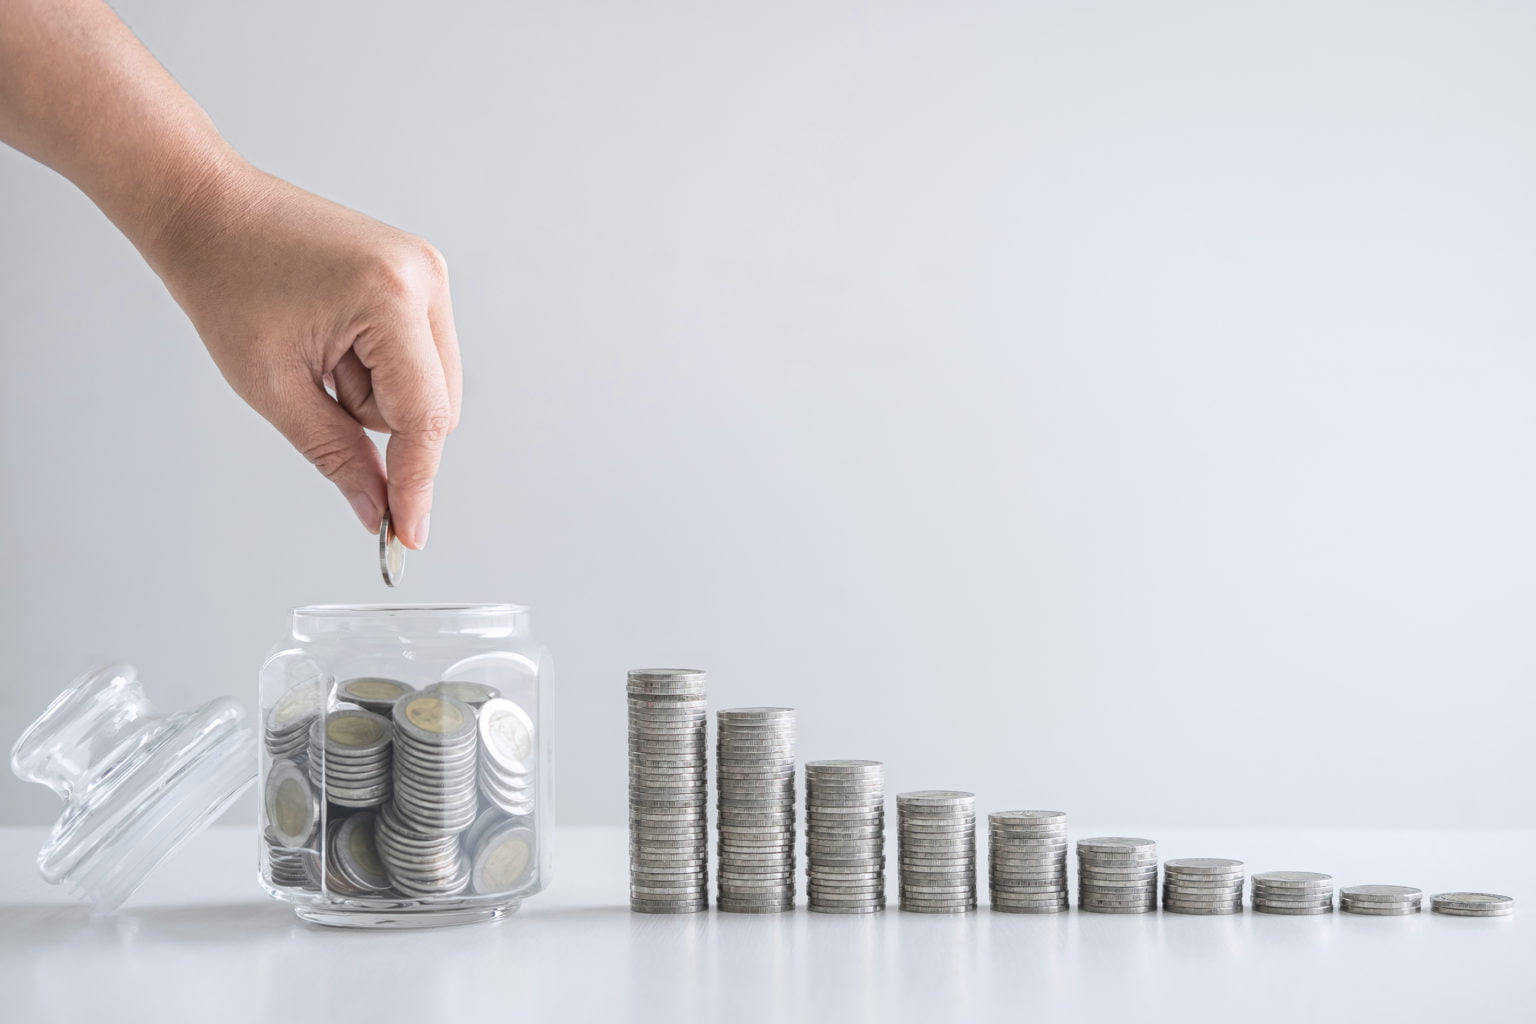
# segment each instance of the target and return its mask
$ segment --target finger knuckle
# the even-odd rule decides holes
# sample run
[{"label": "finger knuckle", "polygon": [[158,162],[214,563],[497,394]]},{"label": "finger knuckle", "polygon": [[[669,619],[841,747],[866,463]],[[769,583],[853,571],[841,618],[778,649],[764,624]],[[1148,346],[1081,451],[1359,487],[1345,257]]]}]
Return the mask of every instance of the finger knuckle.
[{"label": "finger knuckle", "polygon": [[301,454],[327,478],[335,480],[352,465],[356,457],[354,447],[347,442],[337,439],[324,439],[301,446]]}]

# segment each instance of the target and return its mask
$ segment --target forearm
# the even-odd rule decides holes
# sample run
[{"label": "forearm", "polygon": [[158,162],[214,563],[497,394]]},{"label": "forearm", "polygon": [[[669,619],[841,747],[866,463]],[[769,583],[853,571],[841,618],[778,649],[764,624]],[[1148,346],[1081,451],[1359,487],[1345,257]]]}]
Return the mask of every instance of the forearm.
[{"label": "forearm", "polygon": [[0,139],[59,172],[85,192],[153,264],[158,241],[174,228],[179,212],[198,201],[242,165],[239,158],[218,133],[211,121],[102,0],[0,0]]}]

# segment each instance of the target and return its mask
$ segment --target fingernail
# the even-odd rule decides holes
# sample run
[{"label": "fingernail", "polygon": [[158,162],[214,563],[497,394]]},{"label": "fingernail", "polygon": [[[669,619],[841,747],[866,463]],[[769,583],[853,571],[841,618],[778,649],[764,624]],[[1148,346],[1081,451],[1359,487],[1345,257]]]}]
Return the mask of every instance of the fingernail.
[{"label": "fingernail", "polygon": [[420,550],[424,549],[427,543],[430,527],[430,514],[422,518],[416,531],[416,550]]},{"label": "fingernail", "polygon": [[376,534],[380,526],[381,512],[370,496],[366,494],[359,494],[350,498],[349,502],[358,518],[369,532]]}]

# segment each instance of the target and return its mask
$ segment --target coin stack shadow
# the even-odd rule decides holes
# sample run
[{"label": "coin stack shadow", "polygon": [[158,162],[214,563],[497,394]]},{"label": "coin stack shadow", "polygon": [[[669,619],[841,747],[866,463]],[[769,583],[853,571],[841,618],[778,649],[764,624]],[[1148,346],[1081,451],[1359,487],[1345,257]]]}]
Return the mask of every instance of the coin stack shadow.
[{"label": "coin stack shadow", "polygon": [[977,907],[974,793],[937,790],[897,794],[900,909],[911,912],[941,914],[970,912]]},{"label": "coin stack shadow", "polygon": [[632,911],[644,913],[692,913],[708,908],[708,871],[706,707],[706,673],[684,669],[651,669],[629,671],[626,686],[628,715],[630,857],[630,898]]},{"label": "coin stack shadow", "polygon": [[1252,908],[1255,912],[1278,915],[1309,916],[1331,913],[1334,908],[1334,884],[1332,875],[1316,872],[1287,870],[1256,873],[1251,878],[1251,892]]},{"label": "coin stack shadow", "polygon": [[1371,884],[1346,887],[1339,890],[1339,907],[1346,913],[1371,916],[1402,916],[1420,913],[1422,903],[1422,890],[1411,886]]},{"label": "coin stack shadow", "polygon": [[989,883],[991,907],[994,911],[1027,914],[1058,913],[1069,908],[1066,857],[1068,844],[1065,812],[1049,810],[1017,810],[989,813]]},{"label": "coin stack shadow", "polygon": [[1242,912],[1245,874],[1243,861],[1223,858],[1184,858],[1165,861],[1163,865],[1163,909],[1168,912],[1195,915],[1222,915]]},{"label": "coin stack shadow", "polygon": [[1077,845],[1079,908],[1083,912],[1126,914],[1153,912],[1157,907],[1158,851],[1153,840],[1127,837],[1099,837],[1079,841]]},{"label": "coin stack shadow", "polygon": [[838,914],[874,913],[885,909],[884,803],[884,775],[882,762],[865,760],[824,760],[805,763],[806,848],[806,887],[809,911]]},{"label": "coin stack shadow", "polygon": [[1452,916],[1483,917],[1496,917],[1513,915],[1514,909],[1514,899],[1506,895],[1476,892],[1448,892],[1434,895],[1432,899],[1432,912]]},{"label": "coin stack shadow", "polygon": [[717,712],[717,814],[719,841],[717,905],[722,912],[771,913],[793,910],[796,898],[795,823],[795,713],[792,708],[729,708]]}]

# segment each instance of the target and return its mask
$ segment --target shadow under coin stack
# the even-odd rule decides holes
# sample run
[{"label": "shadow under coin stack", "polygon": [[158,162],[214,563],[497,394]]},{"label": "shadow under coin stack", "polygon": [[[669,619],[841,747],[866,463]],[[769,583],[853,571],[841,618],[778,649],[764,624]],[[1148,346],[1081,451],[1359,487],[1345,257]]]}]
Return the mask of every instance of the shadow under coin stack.
[{"label": "shadow under coin stack", "polygon": [[1165,861],[1163,865],[1163,909],[1167,912],[1196,915],[1221,915],[1239,913],[1243,910],[1243,894],[1245,877],[1243,861],[1221,858],[1184,858]]},{"label": "shadow under coin stack", "polygon": [[808,907],[812,912],[839,914],[871,913],[885,910],[884,803],[884,775],[882,762],[865,760],[824,760],[805,763],[806,871]]},{"label": "shadow under coin stack", "polygon": [[717,811],[719,842],[717,906],[720,911],[742,913],[774,913],[793,910],[796,896],[795,819],[795,713],[792,708],[732,708],[717,712]]},{"label": "shadow under coin stack", "polygon": [[477,813],[478,726],[474,709],[444,692],[421,691],[408,694],[396,702],[391,713],[395,727],[394,799],[380,810],[375,830],[379,853],[396,888],[405,895],[416,897],[458,895],[470,885],[470,862],[461,849],[457,836],[473,824]]},{"label": "shadow under coin stack", "polygon": [[945,914],[969,912],[977,908],[974,793],[936,790],[897,794],[900,909],[907,912]]},{"label": "shadow under coin stack", "polygon": [[989,883],[991,907],[994,911],[1027,914],[1055,913],[1067,910],[1069,905],[1066,858],[1068,842],[1065,812],[1050,810],[1019,810],[989,813]]},{"label": "shadow under coin stack", "polygon": [[1077,845],[1079,909],[1084,912],[1122,914],[1148,913],[1157,909],[1158,853],[1156,843],[1147,839],[1128,837],[1100,837],[1078,841]]},{"label": "shadow under coin stack", "polygon": [[1307,916],[1326,914],[1333,911],[1334,887],[1333,876],[1324,873],[1304,871],[1273,871],[1253,874],[1251,881],[1252,909],[1256,912],[1276,915]]},{"label": "shadow under coin stack", "polygon": [[1420,889],[1408,886],[1371,884],[1346,887],[1339,891],[1340,909],[1346,913],[1373,916],[1403,916],[1420,913],[1423,893]]},{"label": "shadow under coin stack", "polygon": [[631,911],[645,913],[692,913],[708,907],[707,762],[706,735],[706,674],[701,671],[681,669],[631,670],[627,682],[629,770],[630,883]]}]

